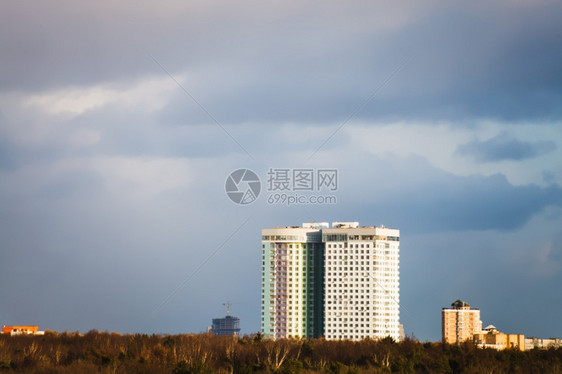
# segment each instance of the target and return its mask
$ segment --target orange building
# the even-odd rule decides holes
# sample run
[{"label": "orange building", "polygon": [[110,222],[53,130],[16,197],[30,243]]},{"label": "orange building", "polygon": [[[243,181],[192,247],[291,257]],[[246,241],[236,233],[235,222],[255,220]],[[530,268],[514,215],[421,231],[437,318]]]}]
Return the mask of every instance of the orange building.
[{"label": "orange building", "polygon": [[451,304],[451,308],[442,308],[442,338],[443,342],[453,344],[462,342],[473,339],[474,335],[481,333],[482,325],[480,318],[480,309],[471,309],[469,304],[461,300],[457,300]]},{"label": "orange building", "polygon": [[2,332],[3,334],[14,335],[44,335],[44,331],[40,331],[38,330],[38,326],[2,326]]},{"label": "orange building", "polygon": [[500,350],[510,348],[516,348],[522,351],[525,351],[525,338],[523,334],[507,334],[499,332],[495,326],[490,325],[483,329],[481,333],[474,335],[474,341],[479,347],[486,348],[492,348]]}]

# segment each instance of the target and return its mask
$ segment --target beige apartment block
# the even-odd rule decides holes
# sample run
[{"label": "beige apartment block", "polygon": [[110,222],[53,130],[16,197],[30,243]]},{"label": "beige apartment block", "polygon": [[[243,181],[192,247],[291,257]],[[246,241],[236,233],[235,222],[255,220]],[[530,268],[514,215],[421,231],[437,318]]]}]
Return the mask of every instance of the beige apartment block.
[{"label": "beige apartment block", "polygon": [[469,304],[461,300],[457,300],[451,304],[451,308],[442,308],[442,340],[447,343],[453,344],[463,342],[469,340],[473,340],[474,334],[480,334],[482,329],[482,323],[480,317],[480,310],[475,308],[471,308]]},{"label": "beige apartment block", "polygon": [[525,351],[525,336],[522,334],[507,334],[499,332],[495,326],[490,325],[483,329],[481,333],[474,335],[474,341],[480,348],[491,348],[500,350],[509,348],[510,349],[516,348],[522,351]]}]

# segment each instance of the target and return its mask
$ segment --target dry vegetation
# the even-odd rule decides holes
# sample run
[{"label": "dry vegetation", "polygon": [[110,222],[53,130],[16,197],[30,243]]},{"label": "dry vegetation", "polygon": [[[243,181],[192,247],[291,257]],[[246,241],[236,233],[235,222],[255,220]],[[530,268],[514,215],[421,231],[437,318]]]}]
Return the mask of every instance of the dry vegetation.
[{"label": "dry vegetation", "polygon": [[501,351],[477,349],[471,344],[456,346],[438,343],[421,343],[411,339],[398,343],[388,339],[378,341],[366,340],[358,342],[314,340],[284,340],[274,341],[263,339],[259,335],[240,338],[211,336],[206,334],[196,335],[129,335],[92,331],[82,335],[75,333],[48,333],[44,336],[0,336],[0,372],[43,373],[276,373],[535,373],[562,373],[562,349],[538,350],[523,352],[512,350]]}]

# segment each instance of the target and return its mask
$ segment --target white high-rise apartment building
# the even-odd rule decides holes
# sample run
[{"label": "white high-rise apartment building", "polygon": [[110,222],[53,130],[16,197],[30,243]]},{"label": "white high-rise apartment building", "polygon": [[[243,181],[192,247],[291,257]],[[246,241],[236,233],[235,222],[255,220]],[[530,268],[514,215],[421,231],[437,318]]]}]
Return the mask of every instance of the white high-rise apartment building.
[{"label": "white high-rise apartment building", "polygon": [[286,227],[262,230],[262,271],[261,330],[265,337],[274,338],[323,336],[327,339],[345,339],[358,340],[368,337],[376,339],[389,336],[399,341],[401,337],[399,322],[399,230],[382,227],[360,227],[357,222],[334,222],[331,229],[327,223],[305,224],[301,227]]},{"label": "white high-rise apartment building", "polygon": [[360,227],[357,222],[334,222],[331,229],[322,229],[322,239],[325,245],[324,304],[324,335],[326,339],[344,339],[359,340],[366,337],[375,338],[383,338],[389,336],[396,340],[400,340],[399,311],[399,230],[382,227]]}]

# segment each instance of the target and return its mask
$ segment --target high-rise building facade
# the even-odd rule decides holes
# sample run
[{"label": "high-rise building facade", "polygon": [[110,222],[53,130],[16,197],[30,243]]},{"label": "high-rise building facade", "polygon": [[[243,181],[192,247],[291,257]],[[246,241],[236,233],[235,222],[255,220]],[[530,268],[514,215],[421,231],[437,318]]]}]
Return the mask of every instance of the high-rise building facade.
[{"label": "high-rise building facade", "polygon": [[366,337],[375,338],[383,338],[389,336],[396,340],[400,340],[399,308],[399,230],[382,227],[360,227],[357,222],[334,222],[331,229],[324,229],[322,233],[325,250],[325,325],[324,332],[326,339],[344,339],[359,340]]},{"label": "high-rise building facade", "polygon": [[467,340],[473,340],[475,334],[480,334],[482,331],[482,322],[480,318],[480,310],[475,308],[471,308],[469,304],[461,300],[457,300],[451,304],[451,308],[442,308],[442,341],[451,344],[463,342]]},{"label": "high-rise building facade", "polygon": [[359,340],[366,337],[375,338],[391,337],[400,340],[399,311],[399,230],[382,227],[360,227],[357,222],[335,222],[331,229],[327,223],[305,224],[301,227],[288,227],[262,230],[262,333],[267,337],[275,338],[292,337],[313,337],[324,336],[328,339],[346,339]]},{"label": "high-rise building facade", "polygon": [[262,283],[261,306],[261,331],[265,337],[276,339],[290,337],[318,337],[323,335],[323,254],[324,247],[322,242],[321,229],[328,226],[327,222],[322,224],[305,224],[301,227],[287,227],[262,230]]}]

